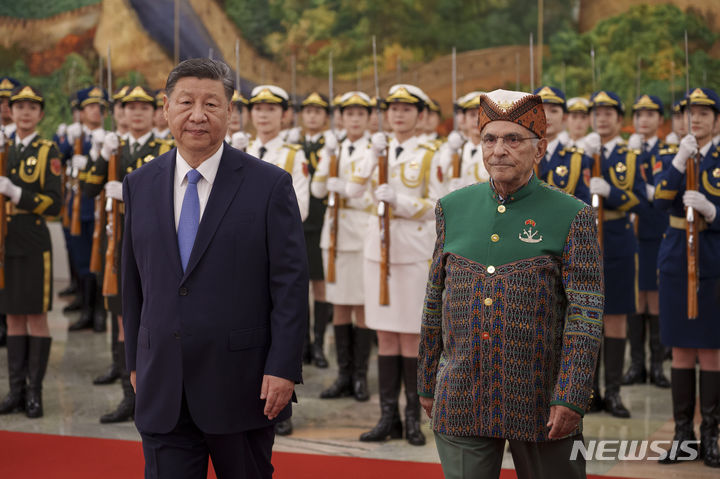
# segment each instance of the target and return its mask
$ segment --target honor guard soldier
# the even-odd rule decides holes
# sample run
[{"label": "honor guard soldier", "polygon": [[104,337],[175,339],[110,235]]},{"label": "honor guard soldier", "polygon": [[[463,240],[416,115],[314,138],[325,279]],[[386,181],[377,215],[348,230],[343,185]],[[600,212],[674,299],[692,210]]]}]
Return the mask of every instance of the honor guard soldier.
[{"label": "honor guard soldier", "polygon": [[582,140],[588,133],[590,126],[590,103],[586,98],[578,97],[567,99],[566,105],[567,115],[566,127],[570,142],[568,146],[575,146],[583,150]]},{"label": "honor guard soldier", "polygon": [[121,138],[126,138],[128,134],[128,123],[125,117],[121,101],[124,96],[128,94],[129,85],[124,85],[117,90],[112,96],[112,106],[111,110],[115,127],[116,128],[115,133]]},{"label": "honor guard soldier", "polygon": [[[82,306],[80,318],[69,326],[69,330],[74,331],[91,328],[98,332],[106,331],[106,315],[103,298],[99,291],[97,277],[89,270],[95,218],[95,206],[93,198],[82,193],[88,170],[93,165],[89,160],[93,144],[97,152],[105,132],[102,127],[103,117],[108,105],[108,94],[100,87],[89,87],[77,92],[79,107],[81,111],[81,125],[73,124],[67,129],[68,145],[73,150],[76,139],[80,140],[82,154],[71,151],[72,181],[74,183],[70,206],[70,224],[79,220],[81,230],[79,235],[70,234],[70,242],[76,269],[82,285]],[[75,218],[74,207],[76,194],[81,194],[79,218]]]},{"label": "honor guard soldier", "polygon": [[[405,436],[411,445],[424,445],[425,437],[420,428],[420,406],[417,391],[417,356],[423,300],[423,286],[426,282],[434,234],[430,223],[435,202],[442,194],[442,185],[433,168],[437,150],[431,145],[421,143],[414,133],[418,123],[423,121],[425,93],[416,86],[399,84],[391,87],[385,101],[388,106],[387,117],[392,139],[388,142],[384,133],[375,133],[364,161],[354,173],[347,190],[349,197],[360,197],[371,185],[375,201],[390,209],[382,231],[378,220],[370,220],[364,248],[364,281],[366,325],[378,333],[378,365],[381,417],[376,427],[360,436],[360,441],[380,441],[402,437],[403,429],[398,407],[401,381],[404,382],[406,399],[405,420]],[[379,184],[381,167],[387,167],[386,183]],[[387,295],[381,298],[381,282]]]},{"label": "honor guard soldier", "polygon": [[[144,165],[156,157],[170,150],[173,146],[171,141],[155,138],[152,130],[157,102],[152,91],[142,86],[129,87],[127,94],[120,101],[128,126],[128,136],[123,140],[113,133],[106,134],[100,156],[90,169],[86,181],[86,195],[97,196],[103,189],[109,201],[123,203],[122,190],[122,182],[125,176]],[[118,271],[117,283],[119,288],[114,294],[106,296],[107,305],[118,328],[117,344],[113,351],[116,356],[121,376],[123,399],[116,409],[100,418],[100,423],[113,423],[131,420],[134,412],[135,396],[130,380],[130,373],[125,367],[125,351],[124,332],[122,324],[122,297],[120,289],[120,276]],[[119,223],[109,222],[109,235],[115,227],[122,233],[123,221],[122,207],[119,207]],[[111,157],[117,154],[114,175],[117,180],[107,181],[110,175]],[[121,234],[113,247],[116,252],[122,243]],[[114,259],[120,265],[120,255],[116,254]],[[109,237],[108,242],[113,240]]]},{"label": "honor guard soldier", "polygon": [[542,99],[547,125],[546,137],[548,144],[545,156],[538,166],[538,175],[540,179],[574,196],[588,204],[591,203],[589,184],[591,173],[592,159],[584,154],[583,150],[569,144],[570,137],[565,133],[566,138],[562,138],[567,117],[567,110],[564,92],[554,87],[544,86],[535,90],[534,94],[538,95]]},{"label": "honor guard soldier", "polygon": [[[674,441],[693,441],[689,447],[696,447],[694,427],[696,392],[696,363],[699,363],[700,422],[700,456],[708,467],[720,467],[720,453],[718,449],[718,423],[720,416],[720,322],[717,317],[720,306],[720,203],[720,149],[712,143],[712,130],[720,121],[720,98],[712,89],[696,88],[688,93],[686,109],[691,118],[691,132],[681,139],[678,151],[664,172],[657,179],[655,193],[655,206],[670,212],[669,227],[661,243],[658,260],[661,334],[663,345],[672,346],[671,388],[675,429]],[[696,264],[699,271],[696,318],[688,318],[688,269],[686,208],[693,207],[699,233],[695,240],[699,253]],[[696,161],[697,190],[689,190],[685,187],[689,161]],[[661,463],[678,462],[669,458]]]},{"label": "honor guard soldier", "polygon": [[6,140],[14,137],[15,129],[15,125],[10,106],[10,98],[14,90],[21,85],[19,81],[11,77],[0,77],[0,131],[5,137]]},{"label": "honor guard soldier", "polygon": [[173,139],[169,129],[167,120],[164,113],[164,100],[166,93],[164,89],[160,89],[155,92],[155,103],[156,107],[153,122],[153,135],[156,139],[167,140]]},{"label": "honor guard soldier", "polygon": [[[247,126],[249,120],[248,101],[241,93],[234,89],[234,91],[231,102],[233,108],[232,111],[225,141],[232,144],[233,135],[240,132]],[[233,144],[232,146],[235,147],[241,146],[241,148],[237,148],[244,151],[247,146],[247,142],[243,145],[239,144],[237,146]],[[247,134],[243,136],[247,139]]]},{"label": "honor guard soldier", "polygon": [[623,404],[619,393],[623,372],[627,316],[635,313],[636,307],[635,280],[636,276],[635,259],[637,243],[629,213],[638,212],[647,205],[647,194],[637,160],[638,151],[630,150],[619,135],[623,120],[624,107],[618,95],[609,91],[599,91],[591,97],[591,111],[597,130],[584,139],[586,150],[590,155],[600,154],[602,176],[592,178],[590,182],[590,193],[600,195],[604,204],[603,239],[603,251],[605,284],[604,335],[605,398],[604,409],[615,417],[627,418],[631,415]]},{"label": "honor guard soldier", "polygon": [[425,136],[424,140],[433,144],[437,149],[443,142],[443,138],[441,138],[438,132],[438,128],[441,120],[441,109],[437,101],[430,98],[427,106],[426,117],[424,124],[425,128],[424,132]]},{"label": "honor guard soldier", "polygon": [[[368,135],[378,132],[379,128],[379,116],[384,114],[385,107],[383,104],[382,99],[372,98],[371,105],[371,109],[372,109],[369,122],[367,131]],[[379,101],[380,105],[377,105]]]},{"label": "honor guard soldier", "polygon": [[666,143],[674,145],[679,145],[680,139],[688,134],[688,124],[685,110],[686,100],[684,99],[679,100],[673,105],[671,118],[672,130],[666,137]]},{"label": "honor guard soldier", "polygon": [[54,143],[40,138],[36,129],[44,114],[44,98],[38,90],[29,85],[15,88],[9,100],[16,126],[15,139],[6,143],[7,170],[0,172],[0,194],[4,195],[8,212],[4,242],[4,287],[0,292],[0,313],[7,315],[8,329],[7,347],[10,391],[0,405],[0,415],[23,410],[29,419],[43,416],[42,384],[49,358],[51,342],[46,313],[52,308],[52,248],[50,234],[45,222],[45,217],[59,215],[62,203],[61,192],[61,176],[62,168],[59,151]]},{"label": "honor guard soldier", "polygon": [[[456,131],[451,132],[446,143],[440,149],[440,162],[444,179],[448,192],[452,192],[469,185],[488,181],[489,176],[483,160],[480,131],[476,128],[467,129],[467,141],[461,134]],[[463,97],[464,103],[458,106],[462,113],[462,124],[477,125],[479,108],[480,104],[479,100],[483,92],[476,91]],[[460,166],[460,175],[456,176],[453,165],[453,155],[456,151],[459,156]]]},{"label": "honor guard soldier", "polygon": [[[289,105],[289,97],[286,91],[279,87],[272,85],[260,85],[253,89],[249,100],[250,116],[258,136],[248,144],[247,153],[281,168],[291,175],[301,218],[304,222],[308,216],[310,196],[309,190],[310,182],[308,165],[301,145],[285,143],[280,134],[283,124],[283,118],[290,116]],[[290,417],[286,420],[276,423],[275,432],[279,435],[288,435],[292,433],[292,423]]]},{"label": "honor guard soldier", "polygon": [[[304,354],[304,363],[311,363],[320,368],[328,368],[328,363],[324,353],[324,338],[327,324],[332,322],[333,312],[333,305],[326,301],[326,296],[322,255],[320,244],[326,207],[325,201],[311,195],[309,202],[309,213],[307,219],[303,223],[308,260],[309,272],[314,303],[313,308],[314,323],[311,328],[309,323]],[[337,145],[335,138],[329,138],[333,133],[325,130],[330,111],[330,107],[327,97],[317,92],[312,92],[303,99],[300,105],[300,117],[302,124],[302,130],[300,141],[308,165],[311,182],[317,170],[320,152],[328,140],[331,144]],[[314,340],[310,341],[310,332],[312,328]]]},{"label": "honor guard soldier", "polygon": [[[311,191],[315,198],[325,199],[330,195],[334,195],[325,213],[320,241],[325,271],[327,300],[333,307],[332,319],[339,373],[333,384],[322,392],[320,397],[325,399],[352,396],[359,401],[366,401],[370,398],[367,383],[368,364],[373,334],[366,326],[364,310],[363,265],[363,247],[374,203],[368,191],[358,198],[348,198],[346,186],[366,156],[370,141],[365,134],[369,120],[372,101],[366,94],[358,91],[351,91],[341,96],[339,105],[347,135],[339,146],[331,144],[332,140],[325,142],[317,169],[312,177]],[[356,321],[353,327],[353,315]]]},{"label": "honor guard soldier", "polygon": [[670,384],[663,371],[664,349],[660,341],[659,307],[657,269],[658,252],[663,235],[668,225],[668,213],[655,207],[653,202],[655,186],[654,178],[663,171],[663,162],[667,163],[672,159],[667,144],[659,140],[657,133],[663,119],[663,103],[658,97],[651,95],[640,95],[632,106],[635,133],[628,139],[628,147],[632,150],[641,150],[641,154],[637,159],[643,179],[646,185],[648,204],[638,215],[637,227],[638,243],[638,312],[628,318],[628,337],[630,345],[631,363],[623,378],[622,384],[645,383],[648,377],[645,365],[645,330],[649,328],[650,364],[649,382],[661,388],[669,388]]}]

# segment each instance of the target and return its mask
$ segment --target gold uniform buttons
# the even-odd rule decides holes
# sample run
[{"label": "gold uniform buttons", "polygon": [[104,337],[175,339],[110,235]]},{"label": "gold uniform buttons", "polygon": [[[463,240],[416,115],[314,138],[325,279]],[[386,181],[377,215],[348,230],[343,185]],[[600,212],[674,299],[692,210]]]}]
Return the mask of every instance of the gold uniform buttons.
[{"label": "gold uniform buttons", "polygon": [[506,209],[505,205],[500,205],[497,207],[497,211],[500,213],[504,213],[506,210]]},{"label": "gold uniform buttons", "polygon": [[493,300],[489,297],[484,300],[484,305],[487,306],[491,306],[493,304]]},{"label": "gold uniform buttons", "polygon": [[498,234],[495,234],[491,235],[491,241],[494,242],[498,242],[499,240],[499,236]]},{"label": "gold uniform buttons", "polygon": [[494,274],[496,269],[493,265],[491,265],[487,267],[487,273],[492,274]]}]

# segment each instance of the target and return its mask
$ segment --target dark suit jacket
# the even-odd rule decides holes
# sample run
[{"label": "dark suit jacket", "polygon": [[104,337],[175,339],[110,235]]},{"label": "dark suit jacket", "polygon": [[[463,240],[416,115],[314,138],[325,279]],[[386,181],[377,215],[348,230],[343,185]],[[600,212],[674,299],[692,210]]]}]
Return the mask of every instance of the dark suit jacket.
[{"label": "dark suit jacket", "polygon": [[[184,387],[190,413],[198,427],[206,433],[227,434],[271,425],[263,412],[265,401],[259,398],[264,373],[301,383],[301,355],[307,325],[308,275],[302,224],[290,175],[280,169],[226,145],[185,273],[181,267],[174,216],[174,180],[176,148],[160,156],[127,176],[124,181],[125,223],[122,256],[123,317],[128,371],[137,370],[136,425],[141,432],[169,433],[177,423]],[[292,412],[289,404],[275,421],[288,418]]]}]

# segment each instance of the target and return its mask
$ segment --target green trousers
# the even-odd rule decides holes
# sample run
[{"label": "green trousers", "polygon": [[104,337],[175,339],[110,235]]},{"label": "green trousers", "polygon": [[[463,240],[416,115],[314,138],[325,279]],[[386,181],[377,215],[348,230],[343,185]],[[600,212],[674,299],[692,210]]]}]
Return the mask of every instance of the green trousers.
[{"label": "green trousers", "polygon": [[[435,432],[435,440],[445,478],[450,479],[485,479],[498,478],[500,474],[506,439],[449,436]],[[510,448],[518,479],[586,479],[586,461],[580,454],[576,460],[571,461],[570,456],[574,440],[583,441],[583,435],[579,434],[565,439],[539,442],[530,442],[509,440]]]}]

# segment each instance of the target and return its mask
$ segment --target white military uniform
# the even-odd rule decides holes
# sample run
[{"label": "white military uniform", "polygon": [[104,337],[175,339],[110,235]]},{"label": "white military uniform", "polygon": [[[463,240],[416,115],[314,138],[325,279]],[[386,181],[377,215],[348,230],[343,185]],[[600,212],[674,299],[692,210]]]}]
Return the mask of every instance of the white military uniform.
[{"label": "white military uniform", "polygon": [[263,145],[259,139],[254,139],[248,144],[247,153],[258,158],[262,157],[260,151],[263,146],[266,150],[261,159],[284,169],[291,174],[293,185],[297,199],[302,221],[307,218],[309,209],[309,185],[310,181],[307,161],[300,145],[284,143],[283,139],[279,135]]},{"label": "white military uniform", "polygon": [[463,145],[461,155],[460,177],[455,180],[452,164],[452,152],[445,142],[440,151],[440,164],[444,166],[443,171],[444,182],[448,193],[476,183],[483,183],[489,181],[489,174],[484,164],[482,149],[480,144],[474,144],[471,140],[467,140]]},{"label": "white military uniform", "polygon": [[[335,263],[336,279],[334,283],[327,282],[328,253],[330,242],[330,208],[326,210],[320,242],[322,248],[326,282],[326,296],[329,303],[341,305],[363,305],[365,300],[362,276],[363,268],[363,250],[370,217],[377,221],[377,217],[370,214],[375,211],[375,205],[371,193],[366,190],[360,197],[350,198],[345,194],[340,195],[336,242],[336,259]],[[369,139],[364,136],[354,142],[346,139],[341,143],[338,161],[338,178],[349,182],[355,172],[365,160],[369,146]],[[320,151],[320,159],[311,184],[311,193],[318,198],[324,198],[328,195],[327,180],[329,173],[330,160],[324,149]]]},{"label": "white military uniform", "polygon": [[[371,216],[365,241],[364,256],[365,311],[367,327],[377,330],[404,333],[419,334],[424,298],[424,291],[435,241],[434,210],[436,202],[443,192],[437,169],[438,163],[435,146],[420,143],[417,137],[412,137],[401,144],[394,137],[388,144],[388,183],[397,194],[397,205],[391,209],[389,286],[390,304],[386,306],[379,306],[380,263],[381,258],[379,223],[377,216]],[[350,197],[359,196],[371,182],[374,188],[377,183],[377,165],[375,156],[370,148],[363,163],[353,176],[347,188]],[[398,147],[403,147],[398,156]]]}]

